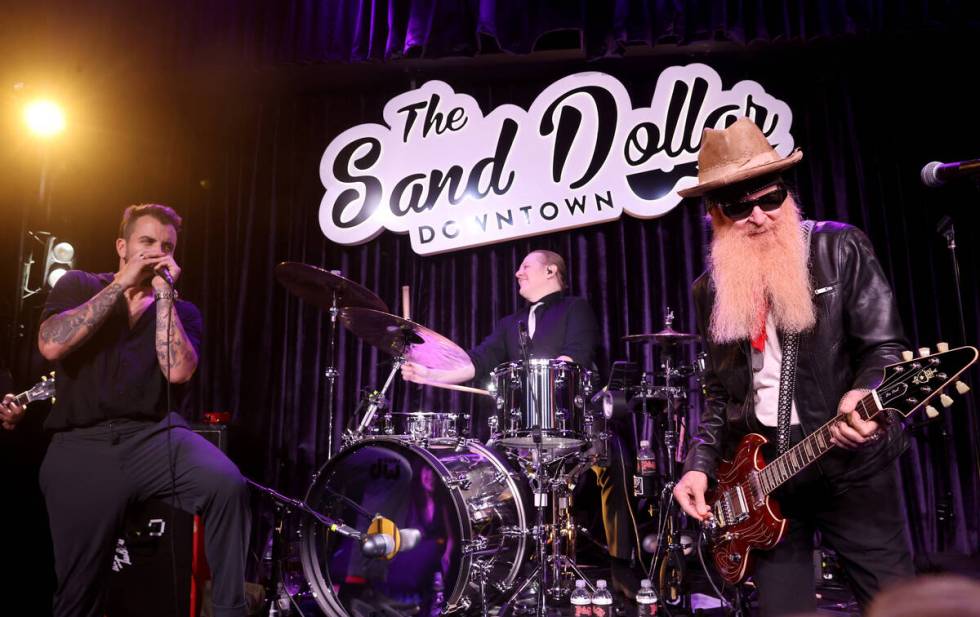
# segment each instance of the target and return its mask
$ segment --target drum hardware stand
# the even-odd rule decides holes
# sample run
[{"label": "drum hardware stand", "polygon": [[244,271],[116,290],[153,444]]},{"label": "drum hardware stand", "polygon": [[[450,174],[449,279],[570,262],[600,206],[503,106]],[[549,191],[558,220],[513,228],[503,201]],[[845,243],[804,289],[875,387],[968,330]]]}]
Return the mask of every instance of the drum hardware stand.
[{"label": "drum hardware stand", "polygon": [[[327,410],[328,428],[327,455],[329,459],[334,453],[333,449],[335,402],[335,390],[336,382],[339,372],[336,366],[336,354],[337,320],[340,309],[337,304],[337,293],[335,289],[332,293],[332,304],[329,310],[330,320],[330,325],[328,329],[328,359],[329,365],[324,372],[327,384],[327,399],[326,406]],[[332,274],[340,275],[340,271],[333,271]]]},{"label": "drum hardware stand", "polygon": [[[561,474],[560,469],[566,462],[568,455],[548,462],[541,447],[541,429],[535,429],[531,436],[537,446],[532,451],[533,462],[521,466],[527,476],[533,475],[532,487],[535,507],[538,512],[538,523],[530,532],[535,543],[538,564],[502,607],[499,615],[507,615],[511,607],[531,584],[536,583],[535,616],[542,617],[548,615],[547,599],[549,595],[557,602],[566,591],[562,585],[562,574],[572,571],[577,578],[584,580],[591,593],[595,591],[594,585],[575,563],[574,559],[561,551],[561,535],[567,531],[570,539],[580,529],[571,522],[567,508],[558,506],[567,503],[570,474]],[[555,508],[550,525],[545,523],[545,511],[549,504],[549,495]],[[548,552],[548,540],[551,536],[551,556]],[[551,473],[546,468],[549,464],[554,466]]]},{"label": "drum hardware stand", "polygon": [[402,366],[406,361],[404,354],[399,354],[394,358],[391,370],[384,385],[380,391],[373,392],[367,396],[367,405],[359,425],[355,431],[348,431],[345,437],[345,441],[349,444],[357,441],[364,436],[374,417],[377,412],[385,408],[387,404],[386,396],[388,390],[393,382],[396,375]]}]

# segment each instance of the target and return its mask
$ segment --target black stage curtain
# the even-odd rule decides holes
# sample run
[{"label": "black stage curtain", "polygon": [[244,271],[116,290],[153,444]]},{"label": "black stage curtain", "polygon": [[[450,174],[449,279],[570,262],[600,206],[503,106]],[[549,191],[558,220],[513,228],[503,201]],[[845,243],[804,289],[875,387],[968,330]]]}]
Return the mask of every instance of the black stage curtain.
[{"label": "black stage curtain", "polygon": [[[935,63],[932,58],[968,55],[972,40],[884,38],[803,45],[775,45],[723,53],[689,52],[620,59],[550,62],[531,59],[519,69],[471,70],[437,62],[405,75],[364,64],[350,81],[331,80],[328,74],[283,85],[267,79],[248,86],[220,83],[194,90],[182,81],[131,101],[132,113],[120,115],[118,101],[92,107],[96,122],[77,129],[90,145],[64,152],[52,180],[52,230],[77,240],[81,269],[110,270],[116,267],[111,242],[121,207],[138,200],[171,203],[186,216],[177,256],[184,267],[182,294],[202,308],[207,331],[192,413],[227,409],[251,440],[252,450],[242,461],[245,471],[292,494],[302,494],[312,473],[326,462],[328,440],[325,386],[327,315],[291,297],[272,277],[275,264],[288,259],[336,269],[378,293],[399,314],[401,285],[412,285],[412,317],[466,347],[488,334],[496,320],[520,306],[512,274],[529,248],[551,248],[569,260],[571,293],[588,297],[600,317],[604,350],[600,365],[631,355],[653,369],[650,353],[623,345],[621,335],[659,329],[667,305],[677,311],[676,329],[694,328],[689,285],[701,271],[708,236],[699,204],[686,202],[659,220],[628,219],[590,228],[424,258],[413,255],[407,237],[386,233],[365,245],[345,248],[326,242],[316,222],[322,190],[317,173],[320,156],[330,139],[356,123],[380,121],[384,101],[426,79],[443,79],[477,99],[485,112],[505,102],[526,106],[552,79],[583,70],[605,70],[625,83],[636,106],[648,104],[658,73],[666,67],[700,60],[720,71],[726,87],[741,79],[755,79],[794,110],[793,135],[806,154],[794,177],[807,216],[851,222],[868,232],[896,289],[909,338],[917,345],[962,341],[948,249],[934,230],[940,217],[951,214],[957,226],[967,341],[976,344],[980,314],[977,285],[980,257],[973,240],[977,194],[969,184],[929,191],[918,185],[918,170],[929,160],[961,160],[977,156],[978,130],[967,80],[954,63]],[[942,550],[977,553],[980,498],[977,475],[978,420],[960,400],[941,420],[915,430],[912,449],[901,458],[911,540],[920,555]],[[383,383],[388,359],[342,331],[339,340],[340,387],[336,397],[335,443],[362,390]],[[474,411],[476,403],[467,396],[398,386],[393,397],[395,410]],[[21,388],[37,371],[21,368],[15,376]]]},{"label": "black stage curtain", "polygon": [[732,43],[742,45],[790,41],[813,42],[833,38],[896,33],[961,35],[980,24],[980,9],[975,3],[932,0],[859,1],[669,0],[295,0],[280,2],[261,0],[178,0],[172,1],[50,0],[19,7],[4,19],[13,66],[25,62],[40,67],[71,63],[76,70],[84,65],[137,66],[153,71],[186,70],[210,63],[216,66],[300,64],[515,53],[559,49],[577,49],[589,58],[623,55],[631,47]]}]

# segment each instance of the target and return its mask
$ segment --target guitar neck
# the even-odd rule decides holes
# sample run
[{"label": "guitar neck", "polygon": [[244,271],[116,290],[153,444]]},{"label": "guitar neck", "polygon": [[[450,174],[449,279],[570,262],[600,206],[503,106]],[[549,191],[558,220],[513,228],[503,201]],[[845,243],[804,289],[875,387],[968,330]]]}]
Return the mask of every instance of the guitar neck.
[{"label": "guitar neck", "polygon": [[31,402],[30,393],[29,391],[25,391],[15,396],[13,400],[13,403],[18,406],[24,406]]},{"label": "guitar neck", "polygon": [[[767,465],[758,475],[764,492],[768,495],[835,447],[831,440],[832,436],[830,428],[838,419],[834,417]],[[873,392],[860,399],[855,409],[865,421],[871,419],[881,411]]]}]

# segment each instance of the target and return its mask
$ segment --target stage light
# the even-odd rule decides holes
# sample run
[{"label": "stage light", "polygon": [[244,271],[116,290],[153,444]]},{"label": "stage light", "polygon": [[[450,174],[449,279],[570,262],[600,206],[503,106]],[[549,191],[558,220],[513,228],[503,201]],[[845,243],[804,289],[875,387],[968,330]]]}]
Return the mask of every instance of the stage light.
[{"label": "stage light", "polygon": [[58,280],[69,270],[74,266],[74,258],[75,252],[74,248],[70,243],[63,241],[56,243],[57,238],[51,236],[47,242],[48,249],[44,274],[44,279],[50,287],[54,287]]},{"label": "stage light", "polygon": [[61,277],[74,267],[76,250],[73,245],[66,241],[61,241],[49,232],[39,231],[28,231],[27,235],[45,247],[46,252],[44,269],[36,288],[31,286],[32,278],[31,273],[35,262],[34,251],[30,250],[22,265],[21,276],[21,300],[25,300],[47,288],[53,288]]},{"label": "stage light", "polygon": [[29,129],[35,134],[43,138],[50,138],[62,132],[66,125],[65,115],[61,108],[52,101],[44,100],[37,100],[27,105],[24,114],[25,121]]}]

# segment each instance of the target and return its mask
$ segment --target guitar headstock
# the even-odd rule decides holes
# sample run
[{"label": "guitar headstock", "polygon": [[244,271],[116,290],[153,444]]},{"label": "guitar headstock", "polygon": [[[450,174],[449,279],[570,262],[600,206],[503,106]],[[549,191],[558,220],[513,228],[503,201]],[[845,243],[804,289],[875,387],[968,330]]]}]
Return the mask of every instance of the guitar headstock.
[{"label": "guitar headstock", "polygon": [[947,343],[939,343],[935,354],[928,348],[920,348],[918,358],[910,351],[903,352],[904,361],[884,368],[885,376],[880,386],[876,390],[882,409],[892,409],[906,417],[924,405],[932,418],[939,413],[929,402],[938,396],[942,407],[949,407],[954,400],[942,391],[953,383],[958,394],[964,394],[969,391],[969,386],[956,378],[978,360],[978,350],[970,345],[949,350]]},{"label": "guitar headstock", "polygon": [[35,401],[48,399],[54,397],[56,389],[55,373],[52,371],[49,376],[42,376],[41,381],[36,384],[30,389],[24,393],[27,403]]}]

